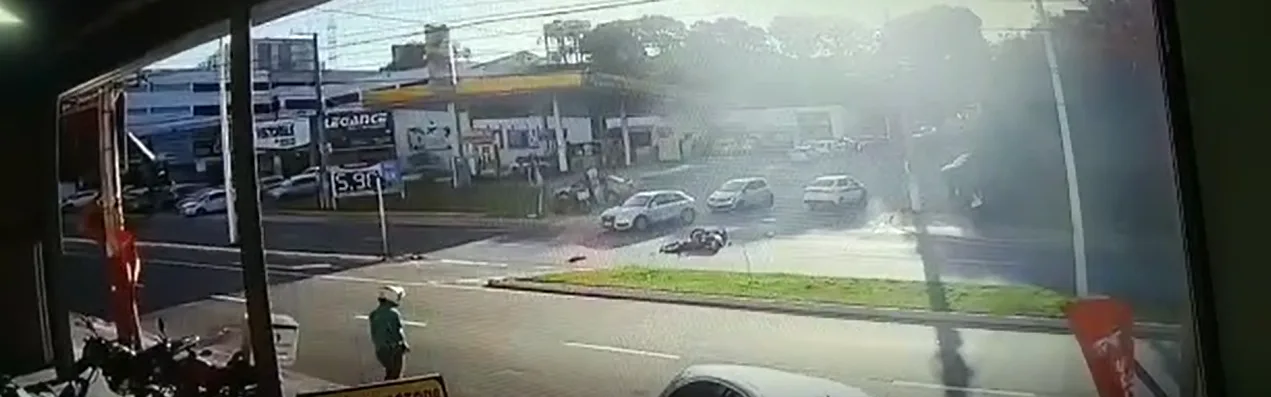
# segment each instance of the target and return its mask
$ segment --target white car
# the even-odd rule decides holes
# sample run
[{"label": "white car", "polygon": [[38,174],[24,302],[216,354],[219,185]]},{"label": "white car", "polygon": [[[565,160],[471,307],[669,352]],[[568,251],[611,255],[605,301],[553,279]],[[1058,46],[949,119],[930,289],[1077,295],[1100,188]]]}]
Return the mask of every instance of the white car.
[{"label": "white car", "polygon": [[707,207],[712,211],[728,211],[750,207],[757,207],[768,208],[772,206],[774,201],[774,196],[765,178],[751,177],[729,180],[707,197]]},{"label": "white car", "polygon": [[268,191],[270,196],[275,199],[281,199],[290,197],[309,196],[317,194],[320,189],[318,180],[319,175],[311,173],[302,173],[286,180]]},{"label": "white car", "polygon": [[863,184],[851,177],[844,175],[828,175],[817,178],[804,189],[803,202],[811,209],[817,209],[829,207],[837,207],[850,206],[857,207],[864,206],[867,202],[867,192]]},{"label": "white car", "polygon": [[604,229],[620,231],[633,229],[640,231],[647,230],[652,224],[677,221],[686,224],[690,224],[695,220],[696,214],[694,207],[695,199],[682,191],[668,190],[638,192],[619,205],[603,211],[600,217],[601,225]]},{"label": "white car", "polygon": [[828,379],[767,368],[752,366],[717,364],[702,364],[689,367],[679,373],[661,393],[661,397],[870,397],[869,394],[858,388],[853,387]]},{"label": "white car", "polygon": [[228,204],[225,189],[213,189],[200,194],[196,199],[188,201],[182,203],[180,210],[182,215],[189,217],[199,216],[207,214],[226,211]]},{"label": "white car", "polygon": [[73,210],[81,208],[99,197],[99,192],[96,190],[84,190],[73,193],[62,200],[62,210]]}]

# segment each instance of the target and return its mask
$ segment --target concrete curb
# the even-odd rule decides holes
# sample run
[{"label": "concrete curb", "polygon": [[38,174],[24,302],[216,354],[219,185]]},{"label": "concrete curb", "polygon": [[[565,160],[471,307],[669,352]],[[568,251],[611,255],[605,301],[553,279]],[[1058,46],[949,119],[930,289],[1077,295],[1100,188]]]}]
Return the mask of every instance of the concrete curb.
[{"label": "concrete curb", "polygon": [[[551,220],[545,219],[490,217],[478,214],[460,213],[431,213],[389,212],[386,215],[391,224],[418,226],[474,226],[497,227],[523,227],[550,226],[556,224]],[[378,222],[378,214],[373,212],[320,211],[274,211],[263,216],[267,220],[276,220],[307,222],[324,222],[334,219],[346,219]]]},{"label": "concrete curb", "polygon": [[[829,304],[788,302],[721,296],[692,295],[680,293],[583,286],[528,281],[521,279],[493,279],[486,282],[489,288],[561,294],[612,299],[619,299],[777,313],[822,317],[929,325],[1062,334],[1072,333],[1064,319],[1015,316],[992,316],[975,314],[875,308]],[[1136,323],[1135,333],[1144,338],[1177,338],[1181,329],[1175,325],[1152,323]]]}]

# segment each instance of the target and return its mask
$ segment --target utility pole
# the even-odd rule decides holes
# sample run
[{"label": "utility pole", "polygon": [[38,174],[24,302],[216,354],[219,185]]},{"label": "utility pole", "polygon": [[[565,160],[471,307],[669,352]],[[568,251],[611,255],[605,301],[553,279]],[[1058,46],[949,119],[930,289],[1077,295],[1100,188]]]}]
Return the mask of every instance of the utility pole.
[{"label": "utility pole", "polygon": [[1072,231],[1074,262],[1074,274],[1076,294],[1081,297],[1089,295],[1088,269],[1084,230],[1084,220],[1079,190],[1079,186],[1065,96],[1052,35],[1052,28],[1048,15],[1043,6],[1042,0],[1033,0],[1042,28],[1041,33],[1051,79],[1052,90],[1055,98],[1065,170]]},{"label": "utility pole", "polygon": [[[227,203],[235,203],[235,193],[232,183],[232,177],[233,173],[231,155],[231,146],[228,105],[229,101],[226,86],[228,79],[226,67],[228,60],[228,49],[224,44],[224,39],[218,39],[219,56],[217,62],[218,81],[220,97],[219,102],[221,142],[220,146],[221,150],[223,177],[223,185]],[[227,228],[229,242],[233,245],[238,243],[238,237],[236,221],[237,217],[234,205],[226,205],[226,212]]]},{"label": "utility pole", "polygon": [[332,208],[329,181],[329,167],[328,163],[329,149],[325,127],[326,109],[323,89],[322,66],[319,55],[319,42],[317,33],[312,33],[312,47],[314,66],[314,73],[313,77],[316,102],[315,109],[316,111],[313,122],[317,137],[314,143],[317,150],[319,173],[319,204],[321,208]]},{"label": "utility pole", "polygon": [[256,165],[252,83],[254,71],[252,63],[251,16],[253,0],[239,0],[231,3],[230,27],[231,39],[231,110],[233,118],[233,136],[232,143],[235,171],[234,184],[240,194],[233,203],[239,215],[240,252],[248,318],[249,335],[260,397],[282,397],[282,386],[272,324],[272,314],[266,269]]}]

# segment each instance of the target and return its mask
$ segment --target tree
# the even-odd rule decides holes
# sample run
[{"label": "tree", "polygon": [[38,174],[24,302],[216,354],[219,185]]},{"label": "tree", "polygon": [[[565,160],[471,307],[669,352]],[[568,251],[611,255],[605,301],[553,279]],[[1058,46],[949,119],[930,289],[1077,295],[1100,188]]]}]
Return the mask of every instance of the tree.
[{"label": "tree", "polygon": [[777,42],[780,53],[796,59],[831,58],[840,61],[852,59],[866,54],[870,48],[871,35],[859,24],[846,18],[793,16],[779,16],[774,18],[767,30]]},{"label": "tree", "polygon": [[895,85],[889,91],[910,107],[911,116],[937,123],[960,112],[968,106],[979,100],[982,88],[987,81],[985,71],[991,56],[990,46],[983,36],[981,19],[972,11],[963,7],[937,6],[899,17],[887,23],[882,29],[875,61],[880,72]]},{"label": "tree", "polygon": [[648,57],[645,45],[639,41],[633,21],[619,20],[598,25],[584,36],[580,43],[580,51],[588,57],[591,69],[598,71],[622,75],[634,75],[643,74],[643,67]]}]

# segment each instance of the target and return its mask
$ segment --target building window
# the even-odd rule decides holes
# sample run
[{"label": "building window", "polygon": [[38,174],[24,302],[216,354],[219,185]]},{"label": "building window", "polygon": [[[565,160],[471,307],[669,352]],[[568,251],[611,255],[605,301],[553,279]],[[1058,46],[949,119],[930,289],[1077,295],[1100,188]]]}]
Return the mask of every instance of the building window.
[{"label": "building window", "polygon": [[254,82],[253,85],[253,90],[256,91],[268,91],[271,89],[270,84],[271,83],[265,82]]},{"label": "building window", "polygon": [[219,88],[217,83],[193,83],[192,88],[193,92],[219,92]]},{"label": "building window", "polygon": [[201,105],[193,107],[193,114],[196,116],[220,116],[220,109],[219,105]]},{"label": "building window", "polygon": [[274,107],[270,104],[254,104],[253,109],[253,113],[256,114],[272,113],[275,111]]},{"label": "building window", "polygon": [[190,91],[191,88],[189,83],[158,83],[154,84],[150,84],[150,92],[162,92],[185,91]]},{"label": "building window", "polygon": [[290,99],[285,101],[283,108],[290,110],[306,110],[317,109],[317,101],[314,99]]},{"label": "building window", "polygon": [[181,114],[183,113],[188,114],[191,112],[190,107],[186,106],[165,106],[161,107],[154,107],[149,110],[153,114]]},{"label": "building window", "polygon": [[148,114],[148,109],[146,108],[130,108],[128,109],[127,110],[127,115],[130,116],[135,116],[144,115]]}]

